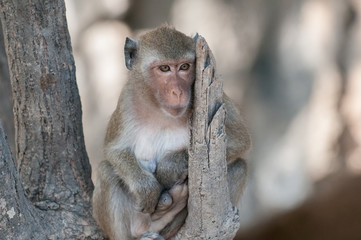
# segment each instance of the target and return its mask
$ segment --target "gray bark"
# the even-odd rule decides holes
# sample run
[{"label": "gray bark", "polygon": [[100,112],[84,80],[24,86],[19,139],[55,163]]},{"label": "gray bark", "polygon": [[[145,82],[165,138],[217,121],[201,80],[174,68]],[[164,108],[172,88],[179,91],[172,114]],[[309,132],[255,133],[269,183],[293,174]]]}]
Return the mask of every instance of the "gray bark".
[{"label": "gray bark", "polygon": [[0,122],[0,181],[3,183],[0,188],[0,209],[2,213],[0,217],[0,239],[31,239],[44,237],[46,233],[43,229],[46,229],[50,227],[48,222],[41,222],[40,216],[42,216],[41,212],[35,209],[25,196],[24,191],[20,182],[18,173],[14,164],[10,150],[6,140],[6,136],[1,121]]},{"label": "gray bark", "polygon": [[14,122],[13,115],[11,87],[10,81],[9,70],[5,50],[3,34],[2,28],[0,23],[0,117],[3,121],[4,129],[8,137],[8,141],[12,151],[14,150]]},{"label": "gray bark", "polygon": [[0,0],[0,16],[4,33],[5,47],[10,70],[10,76],[14,103],[15,135],[16,142],[14,154],[19,175],[13,165],[8,147],[4,140],[4,135],[1,130],[1,176],[7,184],[0,185],[0,206],[6,214],[1,215],[0,228],[0,239],[100,239],[101,235],[91,215],[91,207],[90,202],[93,186],[91,179],[91,169],[85,149],[82,130],[81,105],[75,78],[75,68],[65,15],[65,6],[63,1],[48,1],[44,0],[30,1],[12,1]]},{"label": "gray bark", "polygon": [[189,157],[189,192],[188,209],[189,213],[185,225],[176,237],[179,239],[233,239],[239,227],[240,218],[237,209],[233,207],[230,201],[227,179],[227,170],[226,155],[225,110],[222,100],[223,89],[221,80],[217,76],[215,72],[215,60],[204,38],[199,37],[197,44],[197,53],[196,80],[194,90],[194,112],[191,121]]}]

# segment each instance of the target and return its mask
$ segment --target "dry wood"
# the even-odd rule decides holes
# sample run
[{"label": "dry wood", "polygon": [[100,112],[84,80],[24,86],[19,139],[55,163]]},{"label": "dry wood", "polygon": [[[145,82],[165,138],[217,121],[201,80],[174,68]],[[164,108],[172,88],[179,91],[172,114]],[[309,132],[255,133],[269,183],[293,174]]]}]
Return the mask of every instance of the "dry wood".
[{"label": "dry wood", "polygon": [[225,119],[225,110],[222,100],[223,89],[221,80],[217,76],[215,72],[215,61],[211,51],[203,37],[200,36],[197,41],[196,76],[194,91],[194,112],[191,121],[189,156],[189,197],[188,206],[189,214],[185,225],[177,236],[176,239],[233,239],[239,226],[239,219],[238,210],[230,203],[227,179],[226,146]]}]

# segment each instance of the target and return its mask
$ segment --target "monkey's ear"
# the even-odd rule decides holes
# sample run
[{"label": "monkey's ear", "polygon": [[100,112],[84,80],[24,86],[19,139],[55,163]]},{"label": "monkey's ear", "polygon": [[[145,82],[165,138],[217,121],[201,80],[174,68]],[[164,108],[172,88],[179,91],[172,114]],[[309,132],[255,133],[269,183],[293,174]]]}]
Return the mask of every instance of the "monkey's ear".
[{"label": "monkey's ear", "polygon": [[197,32],[196,34],[193,38],[193,41],[196,42],[199,36],[199,34]]},{"label": "monkey's ear", "polygon": [[124,48],[125,60],[126,67],[130,70],[131,70],[135,60],[137,56],[137,43],[131,39],[127,37],[126,39]]}]

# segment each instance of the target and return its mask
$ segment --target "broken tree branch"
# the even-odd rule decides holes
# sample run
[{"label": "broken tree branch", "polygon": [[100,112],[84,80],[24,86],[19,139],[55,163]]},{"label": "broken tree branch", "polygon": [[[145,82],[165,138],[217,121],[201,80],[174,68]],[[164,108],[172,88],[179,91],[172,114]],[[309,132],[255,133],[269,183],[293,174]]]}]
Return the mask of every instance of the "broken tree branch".
[{"label": "broken tree branch", "polygon": [[221,80],[217,76],[215,70],[215,60],[204,38],[200,36],[197,41],[196,52],[196,79],[194,89],[194,110],[191,122],[189,156],[189,193],[188,208],[189,214],[184,227],[180,231],[176,238],[181,239],[232,239],[235,235],[239,226],[239,217],[238,210],[231,205],[227,179],[226,147],[225,118],[225,108],[222,101],[223,87]]}]

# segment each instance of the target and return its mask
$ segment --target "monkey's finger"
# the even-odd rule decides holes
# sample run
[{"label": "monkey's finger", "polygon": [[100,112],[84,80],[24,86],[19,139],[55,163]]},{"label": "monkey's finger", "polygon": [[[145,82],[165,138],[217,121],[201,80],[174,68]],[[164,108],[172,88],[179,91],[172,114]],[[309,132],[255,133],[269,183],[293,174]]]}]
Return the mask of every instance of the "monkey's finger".
[{"label": "monkey's finger", "polygon": [[182,184],[187,183],[188,179],[188,173],[183,173],[180,178],[175,184],[177,185],[178,183],[178,185]]},{"label": "monkey's finger", "polygon": [[170,194],[173,200],[173,205],[176,202],[178,202],[188,198],[188,185],[186,183],[182,184],[174,185],[169,191]]},{"label": "monkey's finger", "polygon": [[188,186],[187,182],[183,184],[182,185],[182,190],[180,196],[182,198],[188,198]]}]

